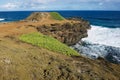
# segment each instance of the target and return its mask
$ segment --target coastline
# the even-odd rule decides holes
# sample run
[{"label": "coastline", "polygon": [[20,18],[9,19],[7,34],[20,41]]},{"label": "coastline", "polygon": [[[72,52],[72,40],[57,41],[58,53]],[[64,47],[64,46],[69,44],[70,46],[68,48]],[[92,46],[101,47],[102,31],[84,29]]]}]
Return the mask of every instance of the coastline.
[{"label": "coastline", "polygon": [[77,50],[80,53],[82,53],[82,55],[93,59],[97,59],[97,58],[101,57],[109,61],[110,62],[111,62],[115,63],[120,64],[120,44],[119,39],[120,39],[119,35],[120,36],[119,34],[120,28],[111,28],[113,29],[109,28],[100,26],[91,25],[91,29],[88,30],[88,37],[82,39],[82,41],[81,41],[75,45],[73,45],[73,48]]},{"label": "coastline", "polygon": [[[95,60],[87,58],[77,54],[78,55],[74,54],[75,52],[70,51],[71,55],[65,53],[68,53],[70,48],[65,44],[59,41],[62,40],[64,41],[74,40],[74,37],[80,40],[80,39],[82,39],[77,37],[81,35],[83,39],[83,33],[87,33],[87,29],[89,29],[88,24],[87,24],[83,21],[79,22],[66,20],[66,19],[61,21],[53,19],[53,17],[48,14],[46,19],[42,13],[42,17],[40,12],[36,14],[39,15],[39,19],[34,13],[34,16],[28,20],[9,23],[0,25],[0,76],[0,80],[11,79],[11,80],[15,79],[24,80],[71,80],[78,80],[82,79],[85,80],[89,79],[94,80],[92,79],[108,80],[106,79],[115,80],[119,80],[120,78],[119,74],[120,70],[120,65],[111,63],[102,58],[99,58]],[[62,53],[57,50],[61,50],[65,54],[60,54]],[[52,51],[55,49],[57,51]],[[52,35],[53,36],[55,37],[53,39]],[[86,29],[84,26],[86,25]],[[55,35],[57,32],[57,36]],[[63,34],[67,34],[67,36],[65,35]],[[55,44],[54,42],[56,42],[56,46]],[[58,15],[57,18],[58,20]],[[70,36],[73,35],[72,37]],[[61,45],[58,44],[63,44]]]},{"label": "coastline", "polygon": [[[81,40],[82,40],[84,44],[85,42],[87,47],[88,44],[88,46],[91,45],[90,49],[91,48],[90,50],[88,47],[88,52],[83,50],[85,49],[84,48],[76,49],[81,55],[82,52],[82,55],[86,57],[86,56],[90,58],[96,58],[101,57],[105,58],[109,53],[108,53],[111,48],[112,50],[112,52],[116,54],[120,53],[119,52],[119,47],[118,45],[118,50],[117,47],[109,44],[110,43],[105,44],[106,41],[102,41],[100,41],[102,36],[99,37],[99,35],[103,33],[104,36],[104,32],[100,32],[104,30],[110,31],[109,30],[111,29],[112,31],[111,27],[110,29],[106,27],[93,25],[89,25],[92,27],[90,29],[88,26],[87,30],[88,28],[88,38],[87,36],[86,32],[87,33],[85,30],[85,35],[83,37],[82,36],[80,40],[79,36],[78,39],[76,35],[76,42],[74,39],[72,42],[72,36],[71,38],[68,36],[65,37],[69,37],[68,41],[66,43],[62,37],[61,40],[59,36],[58,35],[58,40],[60,40],[60,41],[65,43],[70,46],[70,45],[75,46],[75,44]],[[6,24],[6,26],[9,25],[7,26],[11,25],[12,27],[11,23],[14,25],[21,23],[19,24],[24,27],[26,25],[30,25],[29,21],[23,20],[19,20],[21,21],[3,22],[0,23],[3,28],[3,25]],[[38,27],[43,27],[39,25],[41,25],[41,23],[39,24],[36,22],[32,22],[32,25],[33,27],[38,25],[40,26]],[[22,34],[24,33],[20,31],[21,32],[11,33],[13,34],[9,33],[9,36],[15,34],[13,35],[18,34]],[[82,18],[74,17],[73,20],[77,20],[75,21],[79,20],[84,21]],[[36,32],[36,31],[34,28],[33,31],[31,26],[31,32]],[[91,47],[97,47],[98,49],[96,50]],[[107,37],[104,37],[103,40],[107,40]],[[115,42],[120,41],[118,40],[114,41],[112,42]],[[114,59],[119,61],[119,58]],[[71,20],[73,19],[71,18],[67,18],[70,20]],[[87,23],[86,27],[89,23],[89,22],[85,22]],[[30,31],[26,28],[27,29],[22,31],[27,31],[27,30]],[[44,33],[44,27],[42,32]],[[116,28],[114,29],[119,29],[120,28]],[[92,51],[90,54],[89,51]],[[49,23],[45,23],[43,24],[47,24]],[[111,55],[112,57],[115,55]],[[57,37],[55,36],[54,36],[55,38]],[[107,41],[107,42],[111,42],[109,41]],[[56,31],[57,32],[60,30]],[[50,32],[46,32],[49,33],[50,33]],[[51,35],[53,34],[48,34]],[[102,48],[100,47],[103,46]],[[36,28],[38,28],[37,26]],[[49,31],[49,27],[48,30]],[[113,30],[115,31],[117,30]],[[79,32],[78,30],[77,32]],[[119,32],[118,30],[117,32]],[[108,40],[110,40],[109,38]],[[117,44],[119,45],[119,43]],[[117,63],[119,63],[118,61]],[[59,22],[58,23],[59,25]],[[4,32],[3,33],[4,35]],[[24,32],[25,33],[27,32]],[[95,57],[92,57],[93,56]]]}]

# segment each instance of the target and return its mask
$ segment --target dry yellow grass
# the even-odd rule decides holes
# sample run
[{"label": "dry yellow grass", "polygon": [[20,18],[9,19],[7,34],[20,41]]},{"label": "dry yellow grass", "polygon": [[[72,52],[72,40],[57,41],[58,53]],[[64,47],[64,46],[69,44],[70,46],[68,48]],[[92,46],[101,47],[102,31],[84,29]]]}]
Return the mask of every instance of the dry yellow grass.
[{"label": "dry yellow grass", "polygon": [[34,27],[45,24],[61,23],[61,24],[67,21],[68,20],[62,21],[58,21],[46,19],[42,19],[44,20],[36,22],[26,21],[15,22],[7,23],[0,23],[0,80],[120,80],[120,75],[119,77],[120,71],[120,65],[114,64],[112,64],[103,60],[91,60],[80,56],[78,57],[71,57],[60,54],[46,50],[48,49],[39,48],[30,44],[24,43],[18,40],[18,36],[22,34],[34,32],[37,32],[36,28]]},{"label": "dry yellow grass", "polygon": [[0,80],[81,80],[79,79],[86,80],[97,80],[95,79],[102,80],[119,80],[120,78],[119,73],[120,75],[120,65],[113,64],[106,62],[103,60],[91,60],[80,56],[78,57],[74,57],[74,58],[60,54],[41,48],[39,48],[35,46],[21,42],[15,39],[5,38],[0,38]]}]

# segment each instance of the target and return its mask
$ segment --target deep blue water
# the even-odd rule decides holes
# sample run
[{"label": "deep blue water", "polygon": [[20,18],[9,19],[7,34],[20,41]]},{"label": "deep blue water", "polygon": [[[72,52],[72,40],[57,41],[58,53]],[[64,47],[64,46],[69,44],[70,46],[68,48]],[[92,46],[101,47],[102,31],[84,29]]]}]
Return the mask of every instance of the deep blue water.
[{"label": "deep blue water", "polygon": [[[120,27],[120,11],[56,11],[58,12],[62,15],[67,18],[70,17],[81,17],[89,21],[90,21],[91,24],[94,25],[109,27],[113,28]],[[24,19],[32,13],[34,11],[12,11],[10,12],[0,12],[0,22],[16,21]]]},{"label": "deep blue water", "polygon": [[74,16],[79,17],[81,17],[89,21],[91,21],[89,22],[93,25],[104,26],[113,28],[120,27],[120,11],[68,11],[70,12],[66,11],[64,12],[60,12],[63,16],[68,17],[76,17]]}]

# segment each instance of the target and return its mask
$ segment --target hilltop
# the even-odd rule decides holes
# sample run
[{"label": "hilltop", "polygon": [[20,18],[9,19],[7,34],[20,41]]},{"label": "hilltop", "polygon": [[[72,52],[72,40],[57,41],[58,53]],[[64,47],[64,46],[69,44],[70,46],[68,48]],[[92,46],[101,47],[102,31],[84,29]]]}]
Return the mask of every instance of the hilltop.
[{"label": "hilltop", "polygon": [[60,14],[56,13],[40,12],[35,12],[25,19],[20,21],[14,22],[4,23],[0,23],[0,80],[120,80],[120,75],[119,77],[120,71],[120,65],[107,62],[107,61],[101,58],[97,60],[92,60],[81,56],[74,50],[70,48],[66,45],[72,45],[79,41],[82,38],[87,36],[87,29],[90,29],[90,25],[88,21],[85,21],[81,19],[77,20],[78,19],[67,19],[63,18]]},{"label": "hilltop", "polygon": [[37,22],[38,21],[51,20],[64,20],[66,19],[59,14],[60,13],[54,12],[48,12],[50,13],[46,12],[40,12],[42,13],[38,12],[35,12],[33,13],[29,16],[26,18],[26,20],[31,21]]}]

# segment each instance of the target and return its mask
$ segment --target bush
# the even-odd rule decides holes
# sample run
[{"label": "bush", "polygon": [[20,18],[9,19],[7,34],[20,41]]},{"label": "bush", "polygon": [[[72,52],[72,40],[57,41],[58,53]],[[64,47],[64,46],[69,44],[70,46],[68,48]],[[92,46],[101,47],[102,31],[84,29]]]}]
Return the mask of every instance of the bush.
[{"label": "bush", "polygon": [[63,20],[66,19],[59,14],[60,13],[54,12],[50,12],[50,16],[51,15],[53,19],[58,20]]},{"label": "bush", "polygon": [[25,34],[21,36],[20,35],[20,40],[24,41],[25,42],[30,43],[37,46],[48,49],[49,50],[53,51],[67,55],[71,56],[72,55],[78,56],[79,55],[76,51],[64,44],[53,38],[49,36],[44,35],[40,33],[32,33],[30,34]]}]

